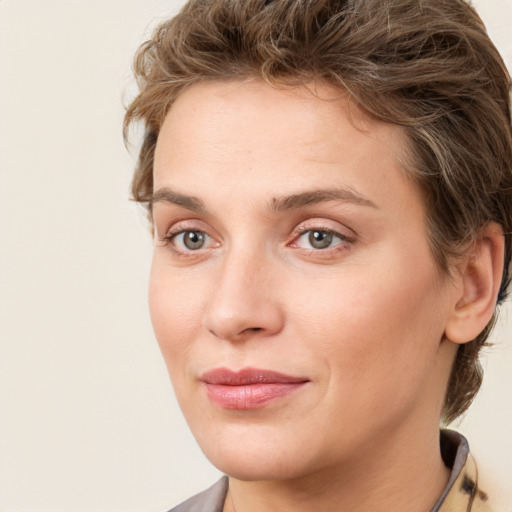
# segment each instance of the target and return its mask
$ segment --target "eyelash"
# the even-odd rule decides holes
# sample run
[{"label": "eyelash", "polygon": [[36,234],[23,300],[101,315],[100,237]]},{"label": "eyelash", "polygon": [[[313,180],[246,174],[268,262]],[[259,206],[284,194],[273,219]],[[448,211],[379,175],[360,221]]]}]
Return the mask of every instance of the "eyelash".
[{"label": "eyelash", "polygon": [[[292,241],[287,243],[287,247],[291,247],[301,251],[307,255],[325,256],[332,255],[342,250],[346,250],[348,245],[355,243],[355,238],[342,233],[336,230],[315,224],[310,226],[303,226],[292,234]],[[192,249],[178,249],[175,244],[178,237],[187,233],[198,233],[214,241],[215,239],[202,229],[184,228],[179,226],[170,231],[163,237],[159,239],[164,245],[169,247],[176,256],[185,258],[190,257],[197,257],[202,251],[211,249],[211,247]],[[306,248],[298,246],[298,241],[306,235],[315,232],[325,234],[336,238],[340,241],[334,245],[330,245],[324,248]]]},{"label": "eyelash", "polygon": [[[347,245],[353,244],[355,242],[355,238],[342,233],[339,231],[326,227],[322,227],[318,225],[304,226],[299,230],[294,233],[292,242],[288,246],[302,250],[306,255],[323,256],[331,256],[339,252],[348,248]],[[298,241],[308,233],[310,237],[314,232],[329,235],[338,239],[339,241],[334,245],[330,245],[324,248],[304,248],[298,247]]]}]

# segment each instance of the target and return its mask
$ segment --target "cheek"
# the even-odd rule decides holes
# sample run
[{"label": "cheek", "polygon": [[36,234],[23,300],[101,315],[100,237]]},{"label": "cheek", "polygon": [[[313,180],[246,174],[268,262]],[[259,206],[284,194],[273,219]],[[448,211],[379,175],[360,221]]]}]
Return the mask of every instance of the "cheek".
[{"label": "cheek", "polygon": [[200,327],[202,314],[201,294],[193,280],[182,281],[175,271],[166,270],[162,265],[154,263],[151,270],[149,286],[149,308],[154,331],[166,363],[169,368],[179,366],[180,361],[187,351],[188,344]]},{"label": "cheek", "polygon": [[434,364],[444,329],[443,317],[440,313],[440,298],[432,275],[428,273],[421,275],[402,266],[400,274],[382,271],[372,274],[367,266],[364,280],[352,277],[358,274],[354,269],[338,281],[339,286],[330,286],[319,293],[309,295],[308,300],[296,306],[298,317],[303,318],[301,338],[309,340],[311,350],[325,361],[332,382],[343,386],[363,400],[370,395],[377,395],[406,392],[420,385]]}]

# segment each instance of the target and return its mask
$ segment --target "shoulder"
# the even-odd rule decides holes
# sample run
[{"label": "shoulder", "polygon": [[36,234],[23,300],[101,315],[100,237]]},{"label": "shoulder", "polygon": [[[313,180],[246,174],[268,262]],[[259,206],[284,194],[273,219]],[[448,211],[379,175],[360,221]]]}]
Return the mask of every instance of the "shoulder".
[{"label": "shoulder", "polygon": [[184,502],[168,511],[169,512],[222,512],[228,487],[228,479],[225,475],[218,482],[208,489],[190,498]]}]

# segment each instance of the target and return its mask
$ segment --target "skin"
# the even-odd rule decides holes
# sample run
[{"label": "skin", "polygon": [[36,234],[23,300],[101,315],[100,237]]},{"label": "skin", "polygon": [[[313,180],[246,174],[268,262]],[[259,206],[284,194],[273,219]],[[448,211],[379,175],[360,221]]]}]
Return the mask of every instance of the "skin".
[{"label": "skin", "polygon": [[[449,278],[437,269],[427,241],[423,200],[403,169],[407,143],[399,127],[369,120],[337,92],[319,85],[320,99],[304,87],[276,89],[256,80],[241,82],[213,82],[196,84],[185,91],[171,108],[162,127],[155,154],[153,211],[155,239],[149,296],[152,321],[180,406],[202,450],[215,466],[230,476],[230,490],[224,511],[251,512],[272,511],[426,511],[434,505],[449,476],[439,454],[439,422],[445,390],[456,347],[444,334],[461,299],[462,278]],[[292,393],[255,410],[227,410],[210,401],[200,378],[205,371],[220,367],[233,369],[260,368],[307,378],[308,382]],[[336,233],[327,248],[312,247],[309,235],[313,230]],[[306,205],[293,196],[318,190],[341,192]],[[204,236],[204,245],[192,249],[183,242],[187,231]]]}]

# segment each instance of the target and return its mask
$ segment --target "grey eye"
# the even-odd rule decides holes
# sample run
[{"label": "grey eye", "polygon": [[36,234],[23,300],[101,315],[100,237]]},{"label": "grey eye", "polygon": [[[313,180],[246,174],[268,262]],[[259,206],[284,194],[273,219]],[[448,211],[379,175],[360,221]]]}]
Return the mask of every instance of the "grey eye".
[{"label": "grey eye", "polygon": [[333,234],[325,231],[316,231],[314,230],[309,232],[308,241],[311,246],[316,249],[323,249],[327,248],[331,246],[334,238]]},{"label": "grey eye", "polygon": [[197,250],[203,248],[205,244],[206,240],[206,234],[201,231],[185,231],[176,237],[178,238],[182,238],[182,242],[183,246],[190,250]]}]

